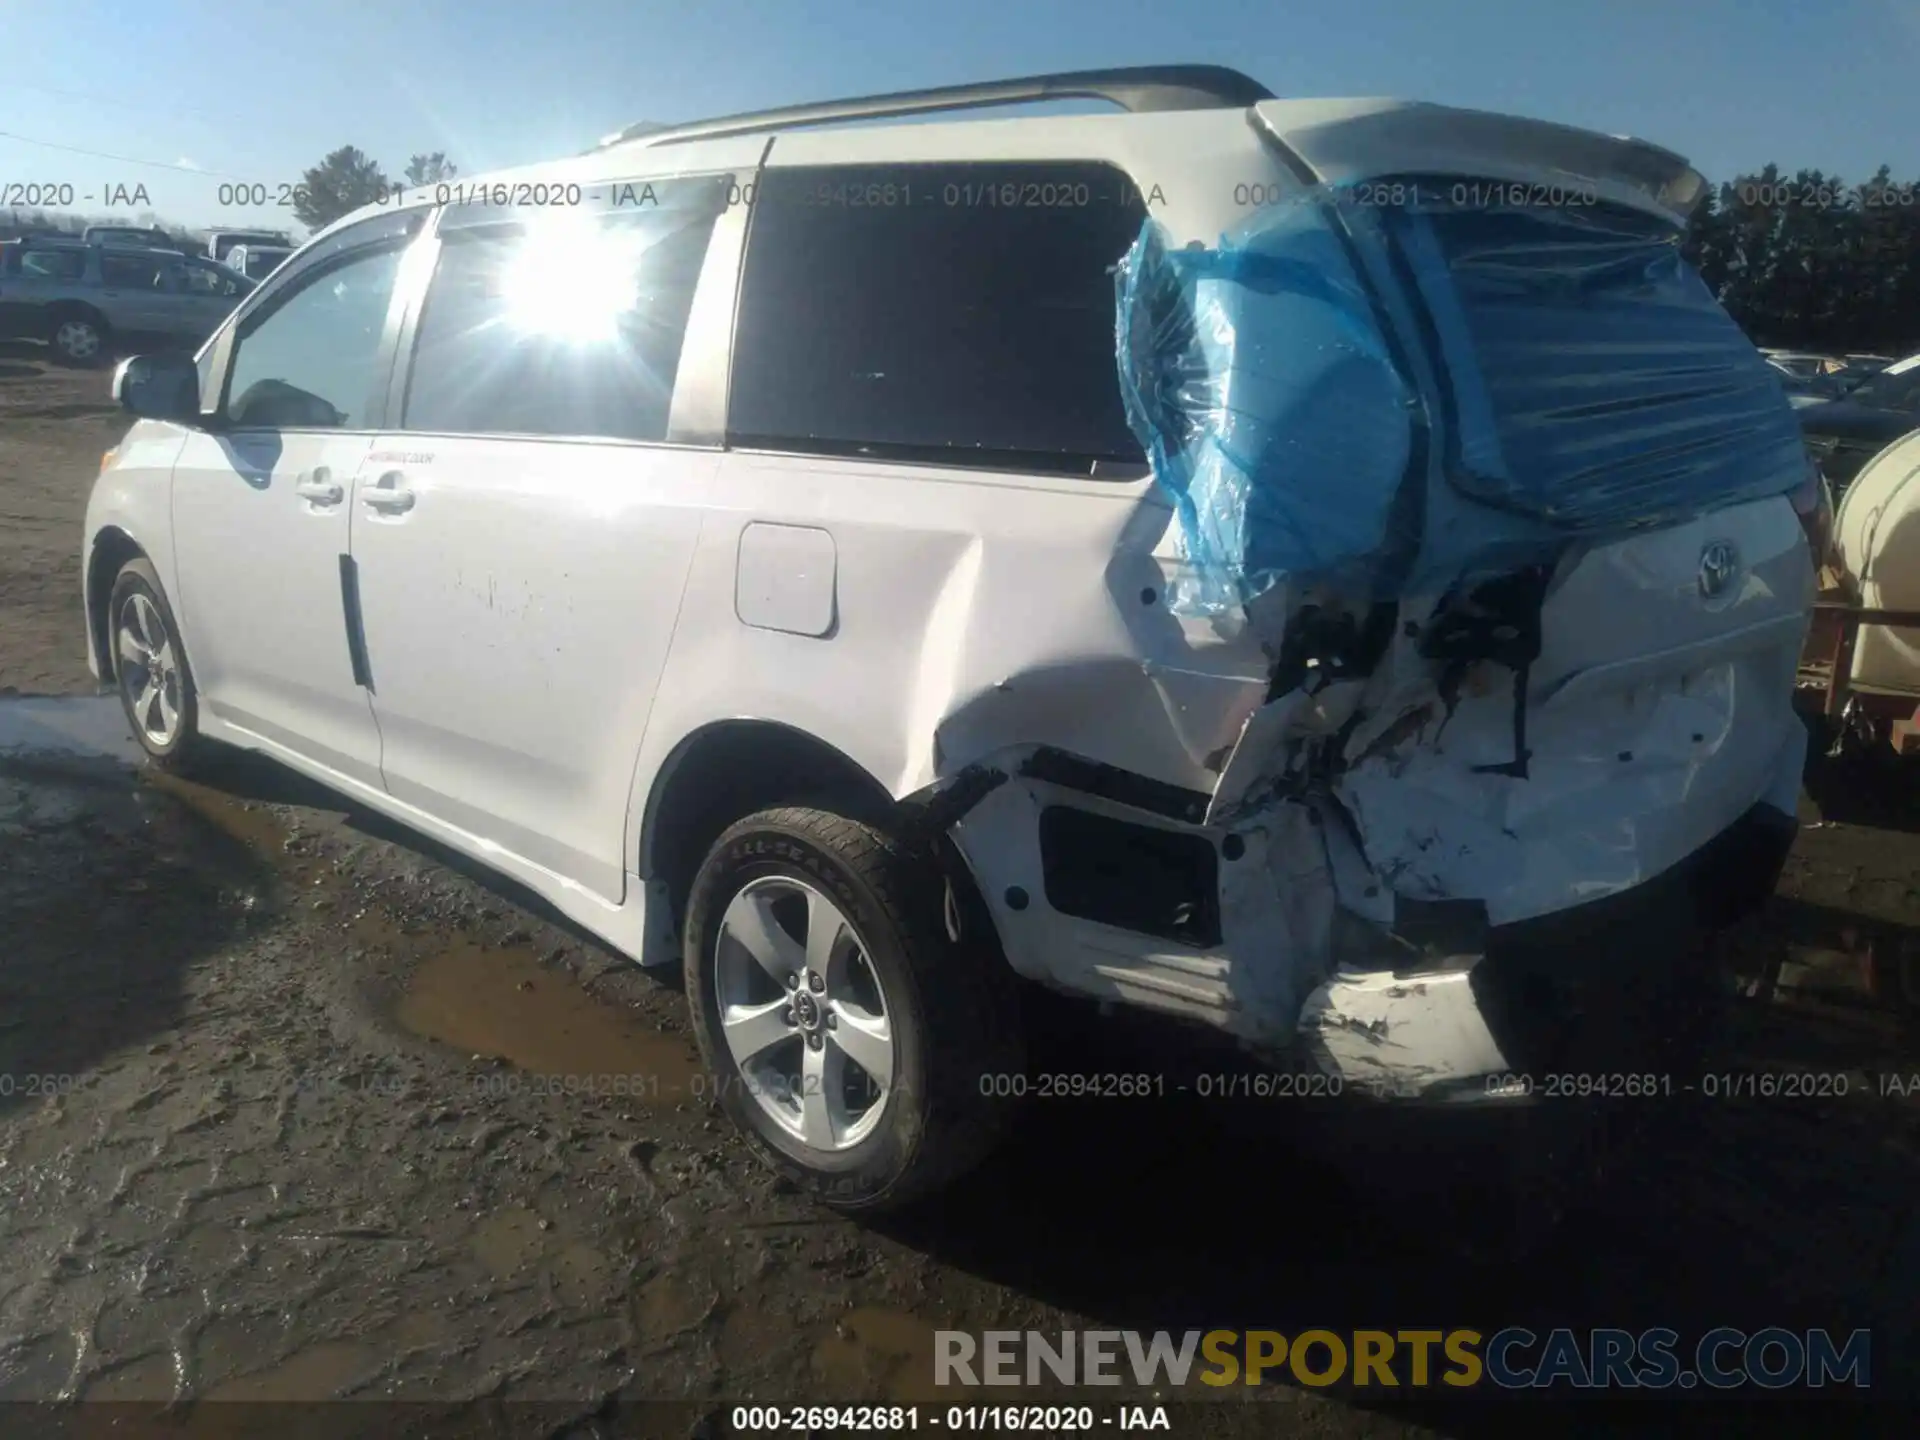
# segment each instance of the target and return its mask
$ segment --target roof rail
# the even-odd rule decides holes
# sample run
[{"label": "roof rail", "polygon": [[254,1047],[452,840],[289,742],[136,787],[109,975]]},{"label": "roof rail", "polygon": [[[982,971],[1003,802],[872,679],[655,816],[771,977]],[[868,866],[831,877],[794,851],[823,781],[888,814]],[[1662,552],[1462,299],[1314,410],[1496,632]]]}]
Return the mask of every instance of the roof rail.
[{"label": "roof rail", "polygon": [[636,139],[655,145],[907,115],[1073,99],[1102,99],[1130,112],[1242,108],[1276,97],[1257,81],[1231,68],[1209,64],[1128,67],[1057,73],[990,82],[907,91],[731,115],[664,128],[645,121],[605,138],[596,149]]}]

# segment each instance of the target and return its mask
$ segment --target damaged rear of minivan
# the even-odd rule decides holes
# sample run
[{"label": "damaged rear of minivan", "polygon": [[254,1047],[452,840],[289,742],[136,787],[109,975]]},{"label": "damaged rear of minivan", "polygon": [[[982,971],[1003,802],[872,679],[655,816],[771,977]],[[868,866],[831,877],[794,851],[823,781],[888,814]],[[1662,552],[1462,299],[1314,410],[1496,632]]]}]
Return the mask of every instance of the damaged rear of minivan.
[{"label": "damaged rear of minivan", "polygon": [[[1023,978],[1051,990],[1154,1012],[1226,1038],[1301,1095],[1351,1099],[1438,1131],[1440,1117],[1517,1113],[1541,1095],[1674,1095],[1688,1084],[1683,1042],[1710,991],[1712,939],[1771,893],[1792,838],[1806,735],[1790,699],[1813,594],[1818,487],[1780,383],[1680,253],[1701,176],[1659,147],[1521,119],[1402,102],[1265,100],[1246,77],[1196,68],[1169,77],[1117,72],[857,103],[849,115],[1115,90],[1135,113],[777,135],[764,156],[739,285],[725,457],[662,693],[682,712],[697,681],[751,674],[759,690],[722,693],[727,717],[773,715],[753,736],[781,772],[761,785],[729,750],[713,824],[683,826],[691,882],[642,867],[685,920],[695,1024],[730,1111],[798,1181],[844,1209],[871,1209],[925,1193],[981,1154],[1024,1064]],[[832,968],[779,959],[814,949],[815,921],[750,911],[756,885],[820,897],[836,875],[840,910],[881,991],[839,1014]],[[734,999],[725,976],[759,966],[786,983]],[[862,1072],[858,1123],[834,1119],[831,1102]],[[811,586],[818,604],[784,620],[773,601]],[[848,1026],[866,1058],[834,1059]],[[752,1067],[788,1055],[773,1084]]]},{"label": "damaged rear of minivan", "polygon": [[[1144,663],[1173,682],[1256,655],[1262,685],[1206,760],[1206,791],[1153,786],[1038,747],[956,829],[1016,969],[1063,987],[1206,1021],[1269,1056],[1358,1093],[1466,1102],[1561,1090],[1598,1094],[1653,1084],[1662,1038],[1703,982],[1707,940],[1770,893],[1792,839],[1805,739],[1790,698],[1815,580],[1802,509],[1817,497],[1790,407],[1764,362],[1680,254],[1681,228],[1702,179],[1667,151],[1545,124],[1417,104],[1257,104],[1251,118],[1280,171],[1272,201],[1214,245],[1179,242],[1151,218],[1118,271],[1117,353],[1128,418],[1178,519],[1154,555],[1181,640]],[[1007,904],[1029,866],[1042,874],[1047,916]],[[1188,723],[1187,691],[1164,683],[1173,724]]]}]

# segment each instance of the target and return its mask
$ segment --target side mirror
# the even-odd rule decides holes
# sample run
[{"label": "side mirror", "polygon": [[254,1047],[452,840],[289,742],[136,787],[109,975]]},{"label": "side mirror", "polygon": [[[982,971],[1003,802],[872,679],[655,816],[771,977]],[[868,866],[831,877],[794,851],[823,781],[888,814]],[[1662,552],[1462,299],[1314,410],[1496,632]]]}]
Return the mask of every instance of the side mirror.
[{"label": "side mirror", "polygon": [[130,357],[120,362],[114,373],[112,385],[114,399],[127,411],[138,417],[188,424],[196,423],[200,420],[198,370],[192,357],[178,353]]}]

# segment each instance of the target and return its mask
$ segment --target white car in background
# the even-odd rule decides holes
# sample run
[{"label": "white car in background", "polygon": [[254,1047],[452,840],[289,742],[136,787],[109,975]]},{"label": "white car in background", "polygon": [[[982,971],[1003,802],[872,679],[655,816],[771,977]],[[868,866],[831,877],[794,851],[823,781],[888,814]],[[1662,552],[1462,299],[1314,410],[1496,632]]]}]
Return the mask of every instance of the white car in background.
[{"label": "white car in background", "polygon": [[254,281],[264,280],[293,253],[293,246],[244,243],[233,246],[227,253],[224,262],[228,267]]},{"label": "white car in background", "polygon": [[[156,764],[188,765],[213,741],[260,751],[501,871],[645,964],[678,962],[720,1100],[766,1158],[833,1205],[877,1209],[926,1193],[984,1154],[1024,1081],[1018,978],[1218,1030],[1299,1076],[1299,1093],[1501,1107],[1553,1075],[1638,1073],[1707,967],[1700,938],[1763,901],[1790,845],[1806,735],[1790,702],[1814,579],[1803,514],[1819,491],[1778,385],[1672,243],[1702,178],[1661,148],[1523,119],[1388,100],[1279,100],[1242,74],[1160,66],[876,97],[666,128],[462,187],[481,203],[368,207],[330,226],[263,283],[192,364],[136,358],[115,379],[136,423],[93,487],[83,565],[90,658]],[[932,113],[1067,96],[1104,97],[1125,113],[919,123]],[[1601,228],[1623,263],[1587,264]]]}]

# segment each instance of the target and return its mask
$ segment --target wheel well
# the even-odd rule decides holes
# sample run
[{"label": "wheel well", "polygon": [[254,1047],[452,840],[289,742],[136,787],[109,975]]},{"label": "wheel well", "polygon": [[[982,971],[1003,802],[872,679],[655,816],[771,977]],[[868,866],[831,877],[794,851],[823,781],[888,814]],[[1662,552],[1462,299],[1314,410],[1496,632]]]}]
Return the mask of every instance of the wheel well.
[{"label": "wheel well", "polygon": [[49,307],[48,316],[49,327],[65,317],[76,316],[93,321],[103,330],[108,328],[108,323],[103,313],[91,304],[76,300],[59,301]]},{"label": "wheel well", "polygon": [[880,820],[891,814],[895,801],[869,772],[834,747],[806,733],[775,722],[736,720],[714,723],[686,738],[663,766],[649,799],[639,854],[641,874],[665,883],[677,930],[694,877],[716,838],[733,822],[756,811],[785,804],[814,803],[857,819]]},{"label": "wheel well", "polygon": [[125,564],[136,558],[145,558],[143,550],[123,531],[109,526],[95,536],[89,558],[86,580],[89,621],[89,639],[104,678],[111,675],[110,617],[106,614],[114,581]]}]

